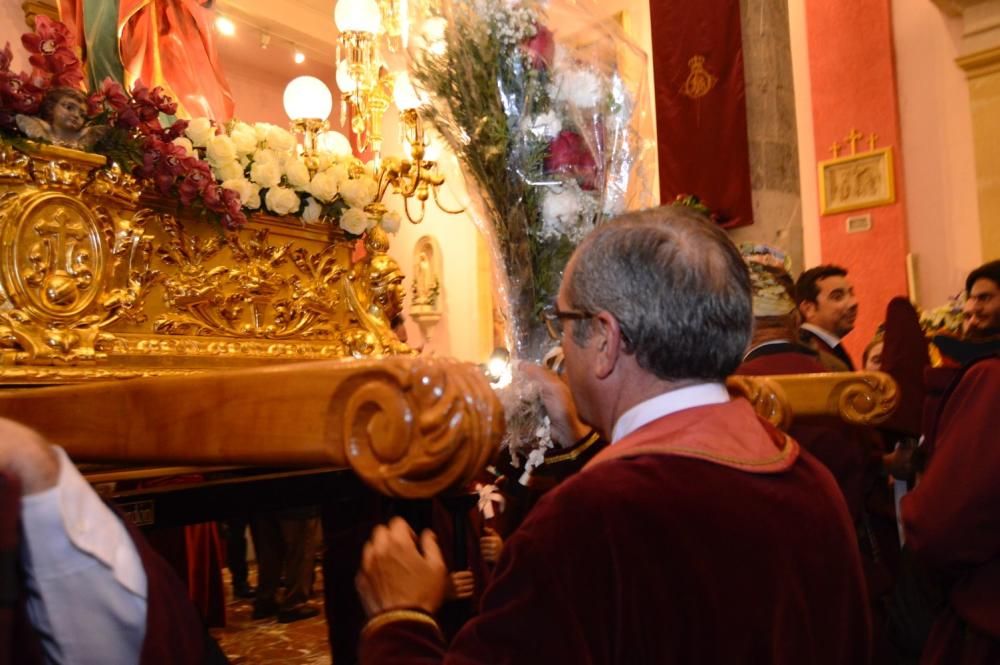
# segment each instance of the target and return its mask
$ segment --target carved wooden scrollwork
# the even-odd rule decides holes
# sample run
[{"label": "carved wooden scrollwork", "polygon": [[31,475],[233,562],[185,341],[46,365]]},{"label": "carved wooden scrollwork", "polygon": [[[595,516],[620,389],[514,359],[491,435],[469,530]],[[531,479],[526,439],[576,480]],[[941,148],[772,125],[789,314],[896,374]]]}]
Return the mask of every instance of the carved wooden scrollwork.
[{"label": "carved wooden scrollwork", "polygon": [[[383,493],[403,497],[427,496],[471,480],[495,452],[502,433],[503,417],[499,403],[481,372],[469,366],[443,360],[433,362],[417,359],[405,365],[387,364],[346,380],[331,402],[330,419],[339,423],[345,457],[359,476]],[[490,445],[476,445],[473,440],[484,436],[493,440]]]},{"label": "carved wooden scrollwork", "polygon": [[726,383],[731,395],[746,398],[751,404],[758,415],[780,429],[784,430],[791,426],[793,415],[786,396],[781,386],[770,378],[766,377],[731,376]]},{"label": "carved wooden scrollwork", "polygon": [[454,361],[401,357],[375,361],[321,361],[235,370],[19,391],[0,391],[0,416],[14,419],[41,432],[47,439],[64,447],[74,460],[113,463],[136,463],[295,466],[333,465],[353,468],[362,479],[383,493],[404,497],[425,497],[470,483],[499,447],[503,426],[502,408],[478,367]]},{"label": "carved wooden scrollwork", "polygon": [[731,394],[745,396],[753,405],[757,413],[782,429],[787,429],[795,416],[834,415],[849,423],[859,425],[876,425],[886,420],[898,406],[899,394],[894,380],[887,374],[880,372],[841,372],[817,374],[757,376],[731,376],[727,381]]}]

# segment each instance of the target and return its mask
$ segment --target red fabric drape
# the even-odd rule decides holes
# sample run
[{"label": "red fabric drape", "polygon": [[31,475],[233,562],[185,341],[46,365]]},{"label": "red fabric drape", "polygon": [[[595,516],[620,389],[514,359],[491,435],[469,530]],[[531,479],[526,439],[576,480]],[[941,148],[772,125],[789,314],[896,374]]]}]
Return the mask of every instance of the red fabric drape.
[{"label": "red fabric drape", "polygon": [[679,195],[695,195],[717,215],[723,227],[752,224],[752,207],[740,11],[739,0],[650,0],[650,6],[661,199],[663,203],[670,203]]},{"label": "red fabric drape", "polygon": [[212,14],[203,4],[204,0],[120,0],[118,30],[120,55],[125,70],[126,84],[131,87],[138,79],[150,86],[163,86],[179,103],[178,115],[189,117],[205,116],[224,123],[233,116],[234,103],[228,83],[218,61],[212,25]]}]

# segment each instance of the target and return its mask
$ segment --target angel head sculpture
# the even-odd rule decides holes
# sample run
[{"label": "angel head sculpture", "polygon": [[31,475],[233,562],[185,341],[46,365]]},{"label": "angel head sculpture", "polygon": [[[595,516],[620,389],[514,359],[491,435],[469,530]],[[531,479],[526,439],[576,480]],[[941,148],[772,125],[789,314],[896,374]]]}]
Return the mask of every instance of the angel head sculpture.
[{"label": "angel head sculpture", "polygon": [[87,126],[87,99],[84,93],[78,89],[66,87],[56,87],[47,92],[40,107],[38,116],[16,115],[17,126],[29,138],[41,140],[57,145],[82,150],[90,150],[108,130],[107,126]]},{"label": "angel head sculpture", "polygon": [[379,308],[387,320],[391,321],[402,312],[405,293],[402,285],[404,277],[397,262],[387,254],[377,254],[371,258],[368,276],[372,291],[373,304]]}]

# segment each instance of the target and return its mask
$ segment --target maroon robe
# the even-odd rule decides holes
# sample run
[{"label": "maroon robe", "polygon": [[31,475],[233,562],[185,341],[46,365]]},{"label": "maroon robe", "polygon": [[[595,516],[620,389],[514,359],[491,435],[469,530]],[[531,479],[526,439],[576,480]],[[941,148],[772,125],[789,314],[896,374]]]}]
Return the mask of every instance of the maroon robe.
[{"label": "maroon robe", "polygon": [[[208,634],[198,613],[187,598],[186,589],[166,562],[154,552],[137,531],[126,522],[143,564],[147,578],[147,607],[146,632],[139,661],[140,665],[171,665],[175,663],[210,664],[227,662],[219,647]],[[24,605],[23,581],[14,579],[19,542],[20,502],[19,483],[0,472],[0,545],[0,561],[7,569],[0,573],[0,586],[3,592],[0,601],[0,665],[32,665],[43,662],[41,644],[28,621]],[[8,592],[17,590],[20,597],[8,596]]]},{"label": "maroon robe", "polygon": [[931,630],[921,662],[925,665],[983,665],[1000,663],[1000,480],[1000,437],[1000,410],[996,407],[1000,392],[1000,358],[993,357],[972,365],[944,400],[934,429],[926,434],[933,443],[933,452],[921,483],[903,499],[901,508],[907,547],[931,569],[954,580],[948,591],[948,605]]},{"label": "maroon robe", "polygon": [[376,629],[362,641],[360,663],[654,663],[663,664],[769,663],[775,665],[868,663],[871,634],[862,573],[849,515],[831,474],[807,453],[799,454],[797,444],[758,419],[744,399],[725,404],[696,407],[660,418],[601,452],[582,470],[543,497],[505,546],[491,585],[486,589],[478,616],[465,625],[446,652],[430,625],[401,620]]}]

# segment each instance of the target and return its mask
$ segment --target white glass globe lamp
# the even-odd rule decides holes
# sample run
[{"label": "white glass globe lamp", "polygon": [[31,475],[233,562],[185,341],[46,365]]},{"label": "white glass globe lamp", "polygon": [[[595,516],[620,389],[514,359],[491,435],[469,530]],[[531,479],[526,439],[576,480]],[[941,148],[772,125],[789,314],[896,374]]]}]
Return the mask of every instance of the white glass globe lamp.
[{"label": "white glass globe lamp", "polygon": [[283,97],[283,103],[286,114],[292,120],[309,119],[326,120],[332,111],[333,101],[331,91],[320,79],[310,76],[301,76],[292,80],[286,87]]},{"label": "white glass globe lamp", "polygon": [[349,32],[358,32],[374,34],[379,32],[381,25],[381,13],[376,0],[337,0],[334,12],[334,18],[338,31],[342,33]]}]

